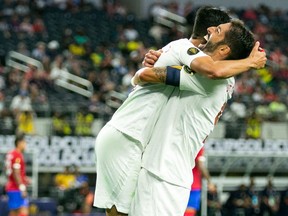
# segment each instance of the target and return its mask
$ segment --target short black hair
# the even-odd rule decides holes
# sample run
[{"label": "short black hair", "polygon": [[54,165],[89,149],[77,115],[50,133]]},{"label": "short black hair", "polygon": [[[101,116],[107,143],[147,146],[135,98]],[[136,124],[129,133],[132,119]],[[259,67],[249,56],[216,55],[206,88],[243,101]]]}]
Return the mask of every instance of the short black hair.
[{"label": "short black hair", "polygon": [[17,147],[19,143],[20,142],[24,140],[25,138],[25,134],[21,132],[17,133],[16,132],[15,138],[15,142],[14,140],[15,147]]},{"label": "short black hair", "polygon": [[241,59],[248,57],[253,48],[255,44],[255,38],[252,32],[246,27],[242,21],[237,19],[233,19],[232,21],[231,19],[231,26],[229,30],[225,33],[225,37],[223,43],[228,45],[230,48],[231,52],[227,58],[228,59],[232,60]]},{"label": "short black hair", "polygon": [[194,39],[202,39],[207,33],[207,28],[213,26],[217,26],[221,24],[227,23],[231,21],[231,18],[226,11],[220,9],[215,7],[209,6],[203,6],[198,9],[195,17],[192,35],[193,40]]}]

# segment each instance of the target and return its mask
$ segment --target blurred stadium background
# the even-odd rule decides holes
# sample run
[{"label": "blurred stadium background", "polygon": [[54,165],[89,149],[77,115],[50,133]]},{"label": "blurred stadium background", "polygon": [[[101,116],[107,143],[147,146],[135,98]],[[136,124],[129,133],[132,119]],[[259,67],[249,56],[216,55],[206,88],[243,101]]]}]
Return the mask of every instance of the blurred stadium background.
[{"label": "blurred stadium background", "polygon": [[[245,197],[241,197],[242,184],[248,188],[252,177],[255,190],[261,193],[271,181],[273,200],[270,202],[279,208],[269,215],[287,216],[288,158],[288,79],[288,21],[288,4],[286,0],[264,1],[208,1],[183,1],[73,0],[0,0],[0,168],[1,172],[0,185],[2,189],[5,182],[3,167],[5,153],[12,148],[15,131],[20,130],[29,134],[26,157],[29,175],[33,181],[29,188],[31,198],[30,215],[71,215],[81,208],[80,206],[93,192],[96,178],[93,147],[95,138],[100,129],[131,91],[130,79],[141,65],[144,55],[150,48],[158,49],[168,42],[183,37],[189,37],[195,13],[199,6],[209,4],[227,9],[232,16],[242,19],[254,33],[266,51],[269,60],[266,68],[259,70],[252,70],[237,77],[234,95],[215,130],[208,140],[206,146],[207,163],[213,181],[217,186],[217,193],[222,206],[222,215],[229,215],[229,205],[234,205],[235,191],[238,191],[238,201],[246,202]],[[61,191],[57,184],[57,175],[62,174],[66,171],[71,176],[80,176],[80,181],[88,184],[88,191],[76,184]],[[0,216],[7,215],[5,191],[0,190]],[[238,205],[237,215],[255,215],[248,212],[244,205]],[[201,215],[207,215],[207,194],[203,193],[203,207]],[[91,208],[90,215],[103,215],[103,210]],[[281,212],[286,205],[286,213]]]}]

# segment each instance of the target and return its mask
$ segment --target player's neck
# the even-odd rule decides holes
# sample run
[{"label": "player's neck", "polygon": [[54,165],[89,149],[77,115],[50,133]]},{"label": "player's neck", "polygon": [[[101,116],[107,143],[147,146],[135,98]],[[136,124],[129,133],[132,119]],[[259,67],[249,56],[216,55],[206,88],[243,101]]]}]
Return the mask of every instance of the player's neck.
[{"label": "player's neck", "polygon": [[22,153],[24,151],[20,148],[15,148],[16,151],[20,153]]}]

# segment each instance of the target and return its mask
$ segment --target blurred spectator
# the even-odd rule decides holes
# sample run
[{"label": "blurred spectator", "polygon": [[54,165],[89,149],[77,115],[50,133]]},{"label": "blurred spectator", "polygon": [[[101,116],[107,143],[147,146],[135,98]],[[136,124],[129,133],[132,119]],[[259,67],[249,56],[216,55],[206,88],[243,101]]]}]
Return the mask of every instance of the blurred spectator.
[{"label": "blurred spectator", "polygon": [[61,113],[56,111],[53,116],[52,119],[52,130],[54,135],[61,136],[65,136],[72,135],[72,129],[70,123],[70,122],[65,114],[61,114]]},{"label": "blurred spectator", "polygon": [[76,113],[75,126],[75,135],[80,136],[92,136],[92,126],[94,119],[94,118],[93,114],[89,113],[87,108],[85,107],[80,107],[79,111]]},{"label": "blurred spectator", "polygon": [[14,69],[12,68],[9,72],[7,76],[8,76],[7,79],[7,87],[12,93],[13,91],[13,93],[18,91],[20,84],[23,79],[23,72],[22,72],[18,69]]},{"label": "blurred spectator", "polygon": [[36,17],[38,18],[35,18],[32,25],[33,25],[33,32],[37,35],[44,37],[45,37],[45,34],[47,34],[45,25],[43,19],[40,17]]},{"label": "blurred spectator", "polygon": [[282,191],[280,197],[280,201],[279,210],[277,216],[283,216],[288,215],[288,187],[286,190]]},{"label": "blurred spectator", "polygon": [[237,117],[236,117],[234,112],[231,110],[230,106],[226,106],[228,107],[224,110],[223,115],[221,118],[221,120],[225,122],[226,127],[225,134],[225,138],[233,138],[235,139],[240,138],[241,134],[241,129],[239,132],[239,127],[242,126],[238,124],[237,121]]},{"label": "blurred spectator", "polygon": [[74,42],[73,33],[72,29],[71,29],[67,27],[66,27],[63,32],[62,34],[60,43],[62,50],[68,50],[69,45],[73,43]]},{"label": "blurred spectator", "polygon": [[280,47],[275,47],[273,51],[269,54],[270,59],[274,65],[275,66],[279,69],[287,68],[287,65],[288,61],[287,56],[285,56]]},{"label": "blurred spectator", "polygon": [[50,57],[53,61],[55,58],[55,57],[59,55],[60,49],[59,51],[60,46],[59,42],[55,40],[50,41],[47,45],[47,56],[48,54],[50,60]]},{"label": "blurred spectator", "polygon": [[16,129],[16,127],[14,117],[12,113],[9,109],[6,108],[0,112],[0,125],[1,131],[0,129],[0,134],[9,135],[13,135],[15,133]]},{"label": "blurred spectator", "polygon": [[277,100],[277,96],[273,88],[271,87],[267,87],[265,90],[264,97],[264,101],[267,103],[274,102],[272,101]]},{"label": "blurred spectator", "polygon": [[27,86],[27,83],[24,81],[21,85],[22,87],[17,95],[13,97],[10,107],[11,111],[13,112],[14,116],[17,116],[18,112],[26,110],[32,110],[32,105]]},{"label": "blurred spectator", "polygon": [[46,49],[46,44],[43,42],[39,42],[35,45],[37,46],[32,50],[32,57],[40,61],[42,61],[45,56],[47,56]]},{"label": "blurred spectator", "polygon": [[17,50],[16,51],[24,55],[28,56],[32,55],[31,54],[28,48],[27,49],[27,45],[23,42],[19,42],[17,45]]},{"label": "blurred spectator", "polygon": [[25,17],[22,22],[21,22],[19,27],[19,31],[25,34],[27,34],[27,36],[32,37],[34,34],[33,25],[32,25],[30,17]]},{"label": "blurred spectator", "polygon": [[112,75],[111,73],[113,81],[117,83],[121,83],[121,80],[124,75],[128,73],[127,61],[126,60],[122,55],[115,55],[113,59],[112,60],[112,67],[113,65]]},{"label": "blurred spectator", "polygon": [[279,100],[278,96],[276,97],[275,97],[274,101],[270,102],[269,104],[269,108],[272,116],[271,120],[274,121],[286,121],[287,119],[285,117],[287,113],[287,106],[283,102]]},{"label": "blurred spectator", "polygon": [[56,188],[62,191],[63,190],[65,190],[73,188],[76,180],[76,175],[75,175],[73,166],[66,166],[64,171],[56,174],[54,178],[54,181]]},{"label": "blurred spectator", "polygon": [[94,192],[91,191],[89,185],[89,181],[88,176],[79,172],[79,167],[75,166],[74,167],[74,172],[76,177],[75,186],[76,193],[77,206],[73,213],[84,214],[90,214],[92,210],[93,203],[94,197]]},{"label": "blurred spectator", "polygon": [[252,94],[252,98],[253,102],[255,102],[257,104],[264,102],[264,93],[263,89],[259,86],[256,86],[253,93]]},{"label": "blurred spectator", "polygon": [[44,108],[48,106],[48,99],[46,95],[46,93],[43,89],[39,89],[39,88],[35,83],[31,83],[29,87],[31,102],[34,108],[34,106],[35,106]]},{"label": "blurred spectator", "polygon": [[28,65],[26,72],[25,70],[24,79],[29,83],[32,79],[36,79],[38,76],[38,74],[39,72],[37,67],[33,65],[29,64]]},{"label": "blurred spectator", "polygon": [[222,215],[221,210],[222,212],[222,205],[219,197],[217,192],[217,188],[215,184],[211,184],[209,185],[208,186],[207,203],[207,216],[220,216]]},{"label": "blurred spectator", "polygon": [[34,118],[35,118],[33,113],[32,110],[28,109],[27,110],[23,110],[17,114],[16,120],[17,124],[17,132],[21,132],[26,134],[29,135],[35,135],[35,131]]},{"label": "blurred spectator", "polygon": [[[74,172],[74,167],[72,166],[66,166],[63,172],[58,173],[54,176],[54,180],[55,190],[53,190],[54,194],[51,194],[51,196],[55,196],[55,198],[57,198],[58,203],[60,212],[70,210],[69,202],[68,201],[75,199],[75,197],[73,193],[70,192],[73,191],[73,190],[76,179],[76,176]],[[72,204],[71,201],[70,204]],[[74,209],[73,205],[72,206]]]},{"label": "blurred spectator", "polygon": [[0,32],[3,34],[4,38],[8,39],[9,38],[11,37],[11,33],[9,28],[9,24],[8,24],[7,20],[6,20],[2,17],[0,17]]},{"label": "blurred spectator", "polygon": [[104,120],[102,119],[106,120],[109,119],[113,112],[114,111],[101,100],[101,96],[99,92],[94,92],[92,96],[92,97],[89,98],[88,106],[88,110],[92,115],[93,113],[94,118],[98,118]]},{"label": "blurred spectator", "polygon": [[9,0],[6,0],[2,1],[3,6],[2,4],[1,6],[3,7],[1,7],[2,11],[1,11],[4,16],[11,16],[14,12],[14,2]]},{"label": "blurred spectator", "polygon": [[242,18],[246,21],[250,21],[249,20],[253,21],[257,20],[257,11],[253,8],[249,8],[245,10],[242,16],[244,17]]},{"label": "blurred spectator", "polygon": [[236,120],[235,122],[238,126],[236,129],[237,132],[238,130],[238,138],[243,137],[244,137],[245,132],[245,128],[243,127],[246,119],[247,114],[247,110],[246,106],[241,99],[240,95],[236,96],[235,96],[233,101],[231,105],[230,103],[230,110],[233,114],[233,115]]},{"label": "blurred spectator", "polygon": [[58,79],[62,72],[63,69],[64,71],[68,72],[64,65],[64,57],[61,55],[57,55],[54,60],[55,61],[51,62],[51,66],[50,64],[51,69],[49,77],[50,80],[54,81]]},{"label": "blurred spectator", "polygon": [[52,2],[53,6],[62,10],[68,9],[67,8],[67,1],[65,0],[52,0]]},{"label": "blurred spectator", "polygon": [[262,128],[261,130],[262,124],[262,120],[259,115],[254,110],[253,113],[247,118],[246,127],[246,138],[249,139],[260,139],[261,137]]},{"label": "blurred spectator", "polygon": [[250,183],[247,189],[247,192],[251,200],[251,210],[249,214],[249,215],[254,216],[255,216],[259,215],[260,211],[259,195],[258,193],[260,192],[256,191],[255,186],[255,181],[253,177],[250,177]]},{"label": "blurred spectator", "polygon": [[225,205],[227,210],[226,214],[230,216],[236,216],[240,215],[242,216],[249,215],[251,208],[251,200],[247,192],[247,189],[245,185],[243,184],[241,184],[237,190],[230,193],[230,195]]},{"label": "blurred spectator", "polygon": [[276,216],[279,209],[279,194],[275,189],[273,185],[272,178],[268,176],[268,180],[267,185],[264,189],[260,194],[260,200],[261,198],[260,205],[260,215],[271,216]]},{"label": "blurred spectator", "polygon": [[68,45],[68,49],[73,55],[81,57],[85,55],[86,53],[86,46],[85,46],[87,42],[87,38],[81,35],[76,35],[74,38],[74,39],[71,44]]},{"label": "blurred spectator", "polygon": [[131,80],[134,75],[136,72],[135,68],[132,66],[130,66],[128,70],[129,70],[127,74],[125,74],[122,78],[122,83],[121,81],[122,87],[122,93],[126,94],[128,97],[128,95],[132,90]]},{"label": "blurred spectator", "polygon": [[94,194],[90,189],[88,182],[83,182],[81,186],[78,190],[79,190],[78,194],[76,196],[78,201],[78,205],[74,213],[82,214],[86,215],[87,214],[91,214],[93,205],[94,198]]},{"label": "blurred spectator", "polygon": [[123,31],[124,36],[127,41],[136,41],[138,39],[139,35],[138,31],[135,28],[132,24],[128,24],[124,29],[124,33]]},{"label": "blurred spectator", "polygon": [[12,32],[17,33],[19,32],[20,23],[21,23],[19,16],[17,14],[13,14],[10,19],[10,27],[12,31]]},{"label": "blurred spectator", "polygon": [[15,10],[15,11],[18,15],[23,16],[29,15],[30,11],[29,5],[29,1],[23,0],[19,0],[16,5]]}]

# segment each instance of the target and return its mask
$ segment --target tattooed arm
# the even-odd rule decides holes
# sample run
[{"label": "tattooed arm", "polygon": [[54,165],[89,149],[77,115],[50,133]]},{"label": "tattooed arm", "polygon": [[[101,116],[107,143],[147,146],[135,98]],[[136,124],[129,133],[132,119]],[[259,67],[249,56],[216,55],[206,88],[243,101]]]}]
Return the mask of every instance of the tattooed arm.
[{"label": "tattooed arm", "polygon": [[146,83],[165,83],[166,79],[166,71],[167,71],[166,67],[158,67],[150,68],[146,67],[137,71],[133,78],[132,78],[131,82],[133,86],[140,85],[142,85]]},{"label": "tattooed arm", "polygon": [[140,85],[142,85],[146,83],[160,83],[178,86],[179,85],[180,77],[180,71],[182,67],[181,66],[177,66],[173,67],[167,66],[169,67],[156,67],[152,68],[146,67],[139,70],[136,73],[132,79],[131,82],[133,86]]}]

